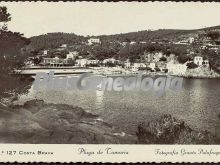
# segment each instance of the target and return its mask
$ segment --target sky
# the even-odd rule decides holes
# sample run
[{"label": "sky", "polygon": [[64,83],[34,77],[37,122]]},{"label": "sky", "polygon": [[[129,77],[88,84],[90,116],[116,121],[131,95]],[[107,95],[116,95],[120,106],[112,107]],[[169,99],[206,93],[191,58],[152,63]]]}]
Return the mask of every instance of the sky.
[{"label": "sky", "polygon": [[21,32],[27,37],[35,36],[52,32],[64,32],[87,36],[88,35],[103,35],[124,33],[150,29],[154,30],[159,29],[195,29],[212,26],[220,25],[220,3],[181,2],[116,2],[58,2],[0,2],[0,6],[6,6],[12,18],[11,22],[8,23],[8,29],[12,31]]}]

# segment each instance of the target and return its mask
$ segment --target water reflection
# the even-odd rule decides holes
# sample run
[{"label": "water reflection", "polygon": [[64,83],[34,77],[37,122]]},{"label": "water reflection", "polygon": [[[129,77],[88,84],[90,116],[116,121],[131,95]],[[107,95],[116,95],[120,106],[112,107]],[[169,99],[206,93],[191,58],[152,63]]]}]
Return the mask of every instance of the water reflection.
[{"label": "water reflection", "polygon": [[36,92],[31,89],[28,95],[20,97],[20,102],[36,98],[45,100],[46,102],[61,103],[68,104],[81,107],[88,111],[97,114],[106,121],[113,125],[120,127],[122,131],[125,131],[131,133],[135,133],[138,123],[153,120],[164,114],[171,114],[174,116],[184,120],[192,127],[198,129],[206,129],[211,131],[215,134],[220,134],[220,119],[218,116],[220,113],[220,80],[218,79],[209,80],[201,79],[184,79],[183,90],[179,92],[167,91],[163,96],[158,98],[153,91],[120,92],[94,91],[83,91],[53,92],[55,91],[47,92]]},{"label": "water reflection", "polygon": [[103,102],[104,96],[104,91],[100,90],[96,90],[95,94],[96,92],[96,98],[95,96],[96,101],[95,102],[96,108],[97,110],[104,109],[104,100]]}]

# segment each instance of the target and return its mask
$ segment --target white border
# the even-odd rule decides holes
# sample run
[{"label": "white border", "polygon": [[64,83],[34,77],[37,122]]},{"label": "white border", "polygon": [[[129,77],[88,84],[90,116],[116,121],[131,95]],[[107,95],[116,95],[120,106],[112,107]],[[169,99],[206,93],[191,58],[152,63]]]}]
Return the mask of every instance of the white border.
[{"label": "white border", "polygon": [[[70,144],[0,144],[0,162],[60,162],[64,162],[68,163],[73,162],[103,162],[101,163],[110,162],[115,163],[130,162],[134,163],[139,162],[158,162],[156,163],[165,162],[173,162],[171,163],[180,162],[216,162],[214,163],[220,162],[220,145],[96,145],[86,144],[88,145]],[[105,150],[106,148],[110,148],[114,151],[121,151],[128,152],[128,154],[107,154]],[[89,156],[86,154],[79,154],[79,148],[83,148],[89,152],[95,152]],[[156,154],[157,148],[164,152],[177,153],[173,154],[164,155]],[[37,151],[48,152],[53,152],[53,155],[39,155]],[[196,152],[193,154],[186,154],[182,155],[180,150],[184,150],[188,152]],[[34,152],[34,155],[28,155],[20,154],[24,152]],[[102,154],[96,154],[100,149],[105,152]],[[207,152],[202,154],[198,154],[200,149]],[[6,151],[12,151],[12,156]],[[211,150],[212,154],[208,154]],[[213,154],[214,152],[219,153],[217,154]]]}]

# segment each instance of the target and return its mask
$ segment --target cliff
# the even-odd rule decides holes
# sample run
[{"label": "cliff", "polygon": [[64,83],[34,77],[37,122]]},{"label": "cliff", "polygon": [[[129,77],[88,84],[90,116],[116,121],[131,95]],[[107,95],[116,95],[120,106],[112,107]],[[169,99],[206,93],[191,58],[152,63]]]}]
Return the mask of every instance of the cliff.
[{"label": "cliff", "polygon": [[214,144],[219,143],[213,135],[209,132],[205,130],[199,131],[194,130],[189,127],[184,121],[176,119],[170,115],[164,115],[157,119],[157,120],[145,123],[141,123],[138,127],[137,135],[138,139],[138,142],[142,144]]}]

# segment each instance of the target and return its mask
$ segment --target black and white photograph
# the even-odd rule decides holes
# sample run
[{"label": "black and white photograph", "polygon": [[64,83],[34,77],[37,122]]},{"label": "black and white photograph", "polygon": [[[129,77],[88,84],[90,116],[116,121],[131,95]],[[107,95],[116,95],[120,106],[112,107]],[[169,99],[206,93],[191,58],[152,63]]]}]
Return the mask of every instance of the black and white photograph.
[{"label": "black and white photograph", "polygon": [[101,144],[156,145],[160,144],[209,145],[220,145],[220,3],[198,3],[194,2],[182,3],[149,2],[43,2],[0,2],[0,144]]}]

